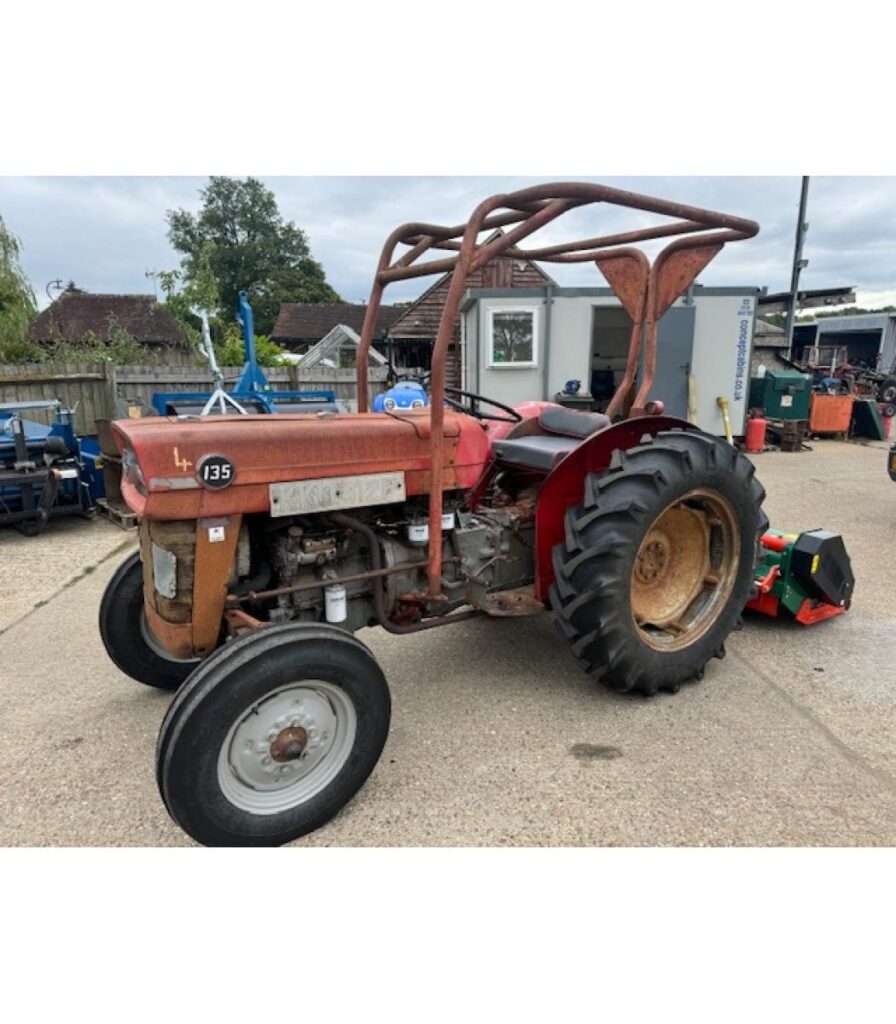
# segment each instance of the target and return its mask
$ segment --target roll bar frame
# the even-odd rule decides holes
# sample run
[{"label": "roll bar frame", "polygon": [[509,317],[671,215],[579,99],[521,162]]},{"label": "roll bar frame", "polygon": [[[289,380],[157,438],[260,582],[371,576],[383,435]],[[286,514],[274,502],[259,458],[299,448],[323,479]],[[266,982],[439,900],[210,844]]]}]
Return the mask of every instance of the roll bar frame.
[{"label": "roll bar frame", "polygon": [[[543,184],[483,199],[466,223],[452,226],[413,222],[400,226],[388,236],[381,253],[362,328],[357,363],[357,411],[368,412],[367,365],[384,289],[393,282],[448,272],[452,274],[432,354],[431,385],[431,483],[429,499],[428,591],[431,599],[441,595],[444,419],[447,353],[468,276],[498,256],[561,264],[595,262],[633,320],[626,370],[606,413],[612,417],[621,410],[634,382],[643,342],[645,355],[642,382],[626,416],[643,415],[655,372],[657,321],[727,242],[754,237],[760,225],[747,219],[592,183],[563,182]],[[677,219],[670,223],[531,249],[521,249],[518,243],[572,209],[598,203],[606,203]],[[653,263],[630,243],[674,237]],[[431,249],[455,253],[447,257],[418,262]],[[510,229],[502,235],[479,242],[479,234],[501,227]],[[408,246],[407,251],[396,257],[397,246]]]}]

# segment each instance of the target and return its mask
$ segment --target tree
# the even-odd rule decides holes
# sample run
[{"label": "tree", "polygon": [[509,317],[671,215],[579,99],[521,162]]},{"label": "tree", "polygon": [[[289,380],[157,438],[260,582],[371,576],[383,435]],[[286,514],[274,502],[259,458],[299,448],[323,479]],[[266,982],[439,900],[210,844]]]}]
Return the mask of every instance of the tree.
[{"label": "tree", "polygon": [[256,328],[260,334],[270,333],[282,301],[337,303],[341,297],[327,284],[322,266],[312,258],[305,234],[294,223],[285,221],[279,211],[275,194],[256,178],[237,179],[213,175],[200,193],[202,204],[198,215],[181,209],[167,212],[168,238],[175,250],[183,254],[181,263],[182,277],[187,287],[200,284],[205,263],[218,291],[218,312],[225,321],[234,319],[240,289],[248,292],[254,313]]},{"label": "tree", "polygon": [[28,326],[37,313],[35,297],[29,281],[20,265],[21,244],[18,238],[10,232],[0,216],[0,361],[15,362],[38,357],[40,351],[28,341]]},{"label": "tree", "polygon": [[[851,306],[835,309],[820,308],[816,310],[797,314],[795,318],[796,323],[810,323],[820,319],[869,314],[896,313],[896,306],[888,305],[873,308],[868,308],[856,306]],[[762,314],[762,319],[781,327],[786,326],[786,314],[782,313]]]},{"label": "tree", "polygon": [[532,360],[532,318],[530,313],[501,312],[494,316],[493,326],[494,340],[493,357],[495,362],[527,362]]},{"label": "tree", "polygon": [[193,310],[202,310],[209,315],[213,335],[222,336],[227,324],[219,321],[215,315],[220,307],[219,289],[209,262],[211,246],[205,244],[197,254],[192,278],[178,291],[178,283],[185,277],[179,270],[159,271],[156,277],[165,295],[165,305],[183,327],[190,343],[195,345],[199,341],[200,322]]},{"label": "tree", "polygon": [[[225,327],[219,340],[215,340],[214,345],[217,360],[220,366],[242,366],[246,360],[243,331],[235,322]],[[264,335],[255,335],[256,361],[261,367],[273,367],[283,365],[283,349]]]}]

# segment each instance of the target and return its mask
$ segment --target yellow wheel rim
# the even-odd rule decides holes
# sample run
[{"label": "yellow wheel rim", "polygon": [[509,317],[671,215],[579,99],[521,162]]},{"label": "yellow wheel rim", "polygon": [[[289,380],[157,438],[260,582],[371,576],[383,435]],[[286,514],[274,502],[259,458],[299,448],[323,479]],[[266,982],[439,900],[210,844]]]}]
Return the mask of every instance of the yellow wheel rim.
[{"label": "yellow wheel rim", "polygon": [[632,573],[630,592],[631,610],[643,641],[653,648],[664,651],[679,650],[692,644],[706,633],[726,607],[736,578],[740,555],[737,522],[731,503],[718,493],[698,489],[687,493],[665,508],[650,526],[638,550]]}]

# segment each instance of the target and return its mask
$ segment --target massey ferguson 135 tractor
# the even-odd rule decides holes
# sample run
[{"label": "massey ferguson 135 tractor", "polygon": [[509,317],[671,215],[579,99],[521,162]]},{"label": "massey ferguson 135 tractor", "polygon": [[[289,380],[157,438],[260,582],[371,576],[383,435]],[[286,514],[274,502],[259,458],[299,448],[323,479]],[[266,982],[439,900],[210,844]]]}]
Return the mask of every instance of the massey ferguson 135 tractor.
[{"label": "massey ferguson 135 tractor", "polygon": [[[123,672],[148,685],[178,691],[159,731],[156,778],[171,817],[196,840],[207,845],[279,845],[324,825],[358,791],[378,761],[390,726],[390,695],[382,670],[353,632],[372,624],[401,635],[486,616],[529,615],[549,609],[581,667],[615,690],[651,695],[702,676],[708,659],[721,656],[751,594],[758,539],[767,525],[751,463],[726,442],[663,414],[661,401],[649,401],[655,368],[657,320],[727,242],[752,237],[759,229],[752,221],[593,184],[558,183],[487,198],[462,225],[405,224],[387,239],[378,265],[359,345],[356,414],[321,411],[303,414],[175,416],[115,422],[113,429],[123,457],[123,496],[140,518],[140,552],[121,565],[101,601],[100,628],[109,656]],[[558,263],[595,262],[633,320],[627,369],[606,414],[573,412],[547,402],[527,402],[517,410],[472,393],[445,388],[446,354],[468,274],[499,255]],[[450,271],[450,286],[433,351],[429,407],[368,412],[367,360],[383,291],[393,281]],[[666,217],[656,226],[537,248],[521,249],[520,242],[565,213],[602,202]],[[677,235],[652,264],[630,243]],[[418,262],[431,249],[448,254]]]}]

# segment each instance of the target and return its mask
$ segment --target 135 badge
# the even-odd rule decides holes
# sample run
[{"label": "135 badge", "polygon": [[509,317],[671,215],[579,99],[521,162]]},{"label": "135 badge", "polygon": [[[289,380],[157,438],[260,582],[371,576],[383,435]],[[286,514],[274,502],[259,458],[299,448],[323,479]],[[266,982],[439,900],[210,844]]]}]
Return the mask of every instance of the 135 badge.
[{"label": "135 badge", "polygon": [[225,456],[212,454],[204,456],[197,463],[196,475],[201,484],[211,489],[222,489],[228,486],[233,482],[235,475],[235,468],[230,460]]}]

